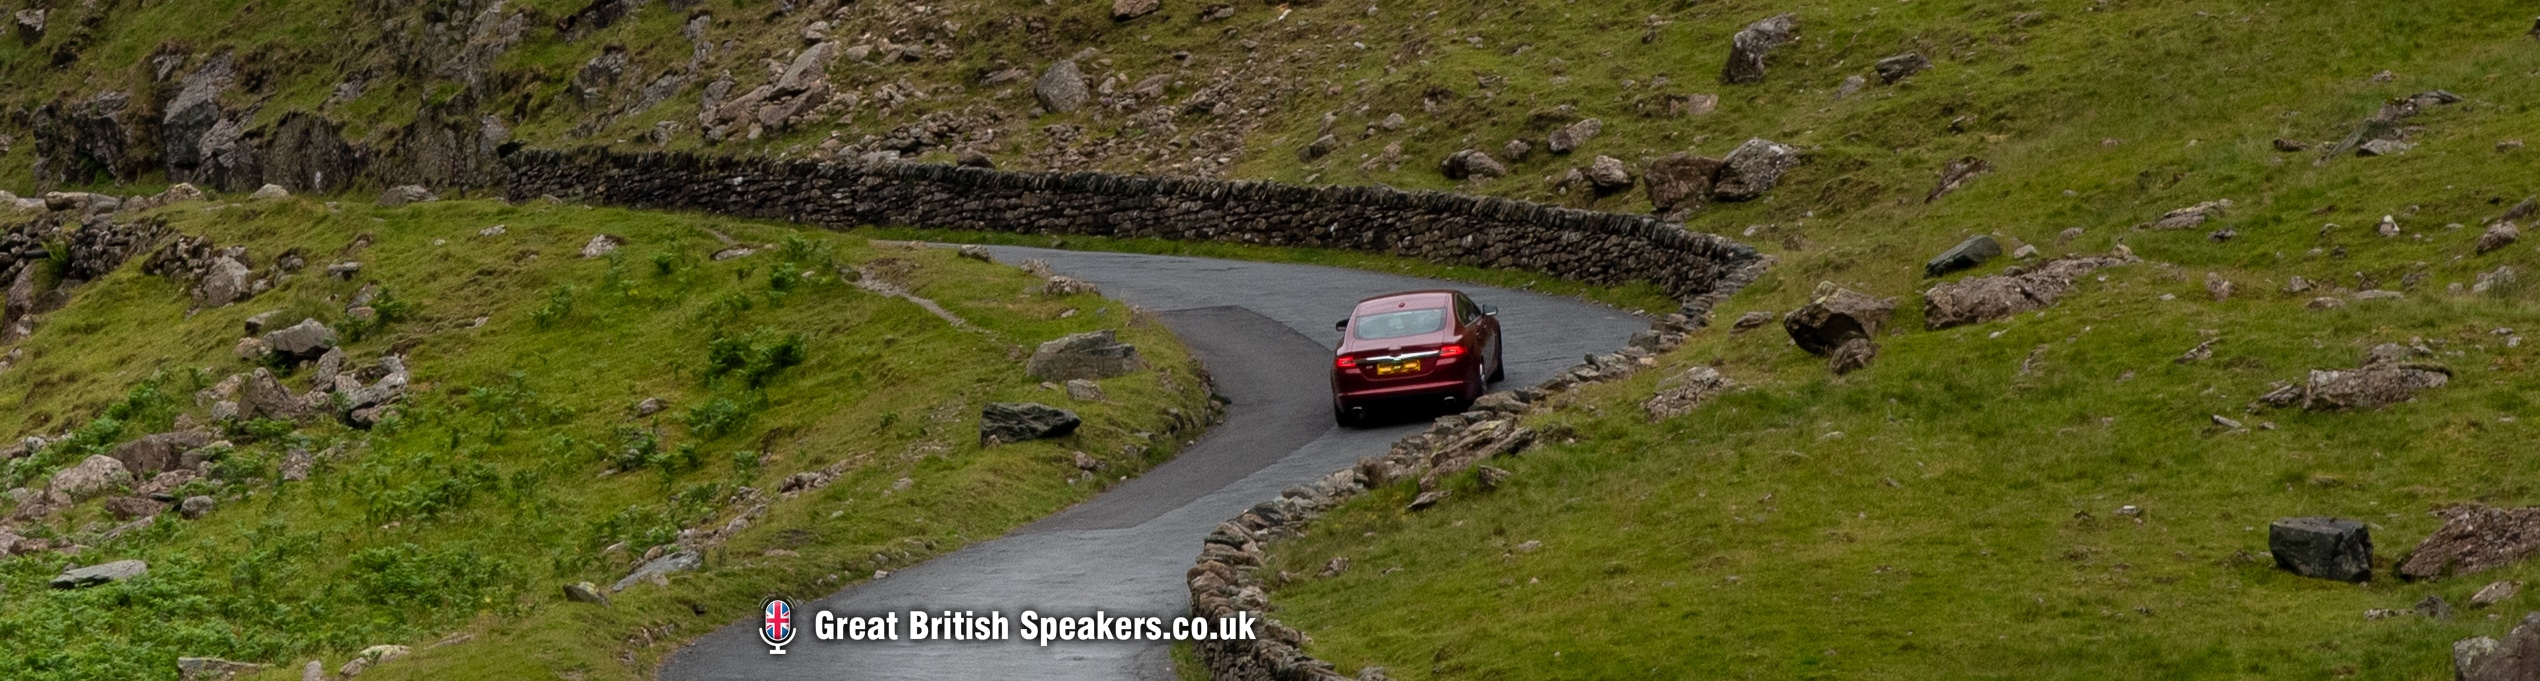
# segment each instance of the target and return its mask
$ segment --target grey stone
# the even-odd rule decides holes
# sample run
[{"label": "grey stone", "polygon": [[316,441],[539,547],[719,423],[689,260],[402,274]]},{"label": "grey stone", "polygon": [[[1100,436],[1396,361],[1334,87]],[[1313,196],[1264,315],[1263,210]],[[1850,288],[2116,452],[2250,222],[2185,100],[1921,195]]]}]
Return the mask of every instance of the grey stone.
[{"label": "grey stone", "polygon": [[2470,288],[2471,292],[2478,294],[2485,294],[2492,291],[2500,293],[2517,280],[2517,271],[2510,265],[2500,265],[2494,270],[2478,274],[2475,282]]},{"label": "grey stone", "polygon": [[383,191],[377,201],[378,206],[393,208],[416,203],[436,201],[437,197],[429,190],[419,185],[398,185]]},{"label": "grey stone", "polygon": [[661,412],[667,408],[666,403],[659,397],[648,397],[635,405],[634,412],[637,417],[648,417]]},{"label": "grey stone", "polygon": [[2052,306],[2073,289],[2075,280],[2098,269],[2135,262],[2131,255],[2060,258],[2002,275],[1969,278],[1936,285],[1924,292],[1926,330],[1936,330],[1997,320],[2011,315]]},{"label": "grey stone", "polygon": [[1642,406],[1653,422],[1688,414],[1713,397],[1732,388],[1736,383],[1711,367],[1702,365],[1696,365],[1661,382],[1657,392]]},{"label": "grey stone", "polygon": [[248,267],[227,256],[220,256],[211,263],[197,286],[198,301],[203,307],[212,308],[222,307],[248,297],[250,289],[249,278],[253,273]]},{"label": "grey stone", "polygon": [[57,472],[49,479],[48,488],[51,492],[60,494],[75,502],[98,495],[130,480],[132,476],[121,462],[103,455],[91,455],[80,463]]},{"label": "grey stone", "polygon": [[335,347],[338,340],[337,332],[310,317],[293,326],[268,333],[261,340],[275,353],[287,362],[293,363],[316,360]]},{"label": "grey stone", "polygon": [[181,681],[219,681],[232,678],[241,674],[252,674],[264,669],[264,665],[206,657],[178,657],[177,664]]},{"label": "grey stone", "polygon": [[625,238],[607,234],[600,234],[593,237],[580,251],[580,256],[587,259],[603,257],[615,251],[626,242]]},{"label": "grey stone", "polygon": [[1104,400],[1105,394],[1100,385],[1090,380],[1082,379],[1069,379],[1063,386],[1071,401],[1084,402],[1099,402]]},{"label": "grey stone", "polygon": [[2413,148],[2414,144],[2402,141],[2389,139],[2376,139],[2362,142],[2357,148],[2357,155],[2365,157],[2392,156],[2405,153]]},{"label": "grey stone", "polygon": [[2221,216],[2224,210],[2233,207],[2233,202],[2227,199],[2205,202],[2171,211],[2153,221],[2138,226],[2156,230],[2174,230],[2195,228],[2214,218]]},{"label": "grey stone", "polygon": [[2359,521],[2324,517],[2299,517],[2277,520],[2269,525],[2269,548],[2279,567],[2306,577],[2361,583],[2371,580],[2372,547],[2368,527]]},{"label": "grey stone", "polygon": [[1011,443],[1066,436],[1081,425],[1081,419],[1071,411],[1036,403],[989,403],[982,409],[979,430],[982,444]]},{"label": "grey stone", "polygon": [[1113,332],[1108,329],[1071,335],[1041,344],[1026,362],[1026,374],[1032,378],[1048,381],[1060,381],[1072,379],[1102,379],[1124,375],[1139,368],[1142,362],[1134,346],[1118,343]]},{"label": "grey stone", "polygon": [[2499,222],[2488,226],[2476,242],[2475,247],[2477,253],[2482,255],[2508,247],[2519,241],[2520,233],[2518,226],[2511,222]]},{"label": "grey stone", "polygon": [[2540,551],[2540,507],[2501,509],[2478,504],[2469,504],[2444,509],[2435,513],[2444,519],[2444,524],[2426,537],[2397,569],[2399,575],[2408,579],[2423,580],[2478,573],[2520,563]]},{"label": "grey stone", "polygon": [[264,418],[269,419],[296,420],[310,414],[306,404],[280,383],[270,370],[259,368],[246,376],[240,387],[240,399],[238,403],[238,417],[246,419]]},{"label": "grey stone", "polygon": [[148,570],[146,562],[134,558],[83,567],[68,569],[49,581],[50,587],[56,589],[74,589],[124,581],[146,575]]},{"label": "grey stone", "polygon": [[610,592],[619,592],[639,582],[660,579],[666,580],[668,575],[694,570],[702,566],[703,561],[701,556],[693,552],[684,550],[664,555],[647,561],[612,586]]},{"label": "grey stone", "polygon": [[1773,50],[1797,39],[1798,27],[1794,14],[1782,14],[1754,22],[1732,36],[1732,49],[1721,76],[1722,82],[1732,84],[1750,84],[1762,82],[1766,76],[1766,57]]},{"label": "grey stone", "polygon": [[1532,153],[1533,145],[1523,139],[1512,139],[1503,145],[1502,149],[1507,162],[1512,163],[1523,162]]},{"label": "grey stone", "polygon": [[2456,679],[2460,681],[2529,681],[2540,678],[2540,611],[2526,615],[2501,641],[2487,637],[2477,637],[2456,642],[2453,649]]},{"label": "grey stone", "polygon": [[1335,135],[1325,134],[1320,136],[1299,151],[1300,158],[1307,161],[1311,161],[1319,159],[1338,149],[1342,143]]},{"label": "grey stone", "polygon": [[1464,149],[1453,153],[1441,163],[1441,172],[1449,179],[1460,180],[1470,178],[1487,179],[1505,176],[1509,171],[1506,166],[1485,153],[1474,149]]},{"label": "grey stone", "polygon": [[1949,273],[1976,267],[1989,260],[2002,254],[2003,250],[1998,241],[1991,236],[1979,234],[1965,240],[1927,262],[1924,273],[1926,277],[1938,277]]},{"label": "grey stone", "polygon": [[1671,213],[1680,208],[1695,209],[1702,207],[1712,189],[1713,179],[1724,164],[1721,160],[1681,152],[1667,155],[1651,161],[1644,175],[1644,181],[1655,211],[1661,214]]},{"label": "grey stone", "polygon": [[1723,161],[1723,166],[1713,185],[1713,198],[1725,201],[1740,201],[1758,198],[1776,185],[1783,174],[1800,163],[1801,157],[1796,148],[1768,140],[1757,138],[1748,140],[1730,153]]},{"label": "grey stone", "polygon": [[1884,84],[1892,85],[1903,79],[1930,68],[1932,64],[1929,59],[1914,51],[1881,59],[1875,63],[1874,69]]},{"label": "grey stone", "polygon": [[210,513],[216,507],[216,502],[213,497],[202,495],[197,495],[184,498],[179,505],[179,509],[181,516],[189,520],[198,519]]},{"label": "grey stone", "polygon": [[1111,9],[1111,16],[1116,21],[1125,21],[1156,12],[1160,7],[1160,0],[1114,0]]},{"label": "grey stone", "polygon": [[1879,349],[1875,342],[1868,338],[1854,338],[1847,340],[1828,355],[1830,371],[1836,375],[1846,374],[1869,366],[1875,358]]},{"label": "grey stone", "polygon": [[344,261],[330,264],[325,268],[325,272],[328,276],[349,281],[362,270],[362,264],[357,261]]},{"label": "grey stone", "polygon": [[1608,156],[1599,155],[1595,157],[1585,171],[1585,175],[1592,186],[1601,194],[1617,192],[1632,187],[1634,183],[1634,178],[1626,165],[1618,159]]},{"label": "grey stone", "polygon": [[1601,119],[1587,118],[1570,124],[1554,131],[1549,135],[1547,147],[1554,154],[1567,154],[1578,149],[1588,141],[1599,135],[1602,130]]},{"label": "grey stone", "polygon": [[277,184],[265,184],[249,196],[250,200],[269,200],[287,198],[291,195],[287,189]]},{"label": "grey stone", "polygon": [[381,644],[369,647],[358,653],[338,670],[339,675],[347,678],[357,676],[373,666],[400,658],[408,654],[411,650],[405,645]]},{"label": "grey stone", "polygon": [[806,49],[797,56],[775,83],[776,93],[780,96],[788,96],[804,92],[825,81],[827,64],[839,49],[835,42],[821,42]]},{"label": "grey stone", "polygon": [[124,521],[155,516],[164,511],[166,507],[165,503],[143,497],[129,496],[109,497],[102,505],[102,509],[118,521]]},{"label": "grey stone", "polygon": [[1073,60],[1061,60],[1052,65],[1034,84],[1034,96],[1043,108],[1051,112],[1070,112],[1082,107],[1089,101],[1090,95],[1084,76]]},{"label": "grey stone", "polygon": [[126,470],[137,476],[145,476],[176,467],[183,453],[209,444],[213,439],[212,434],[205,431],[189,430],[147,435],[115,447],[106,454],[121,463]]},{"label": "grey stone", "polygon": [[2523,583],[2519,581],[2498,581],[2486,585],[2473,594],[2470,600],[2471,607],[2483,608],[2512,599],[2518,595]]},{"label": "grey stone", "polygon": [[1783,318],[1785,330],[1799,348],[1812,354],[1827,355],[1852,339],[1873,339],[1892,316],[1895,305],[1894,299],[1880,299],[1846,289],[1836,289],[1819,294],[1811,303],[1790,313]]},{"label": "grey stone", "polygon": [[601,592],[592,582],[585,581],[564,585],[562,589],[564,595],[569,601],[596,604],[606,607],[611,605],[609,599],[606,594]]}]

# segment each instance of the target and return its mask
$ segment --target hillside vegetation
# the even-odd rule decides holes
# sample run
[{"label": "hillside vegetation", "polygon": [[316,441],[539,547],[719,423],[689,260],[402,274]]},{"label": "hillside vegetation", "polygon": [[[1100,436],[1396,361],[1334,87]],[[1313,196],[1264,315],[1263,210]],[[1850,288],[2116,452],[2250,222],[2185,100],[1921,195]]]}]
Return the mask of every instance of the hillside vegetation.
[{"label": "hillside vegetation", "polygon": [[[250,301],[197,309],[187,285],[143,272],[145,257],[75,290],[67,307],[47,314],[0,374],[0,431],[46,436],[45,446],[7,462],[4,487],[35,488],[10,509],[20,555],[0,560],[0,678],[175,678],[178,656],[272,664],[274,678],[298,678],[303,663],[318,659],[331,674],[373,645],[409,646],[411,653],[364,678],[639,678],[678,643],[742,617],[766,594],[813,596],[982,540],[1083,498],[1168,456],[1208,409],[1206,386],[1160,323],[1095,295],[1043,296],[1037,277],[939,249],[712,218],[541,204],[434,202],[393,209],[304,199],[181,203],[136,217],[246,252],[260,267],[296,248],[311,264]],[[232,354],[245,319],[274,310],[270,329],[312,318],[339,331],[347,376],[395,354],[411,374],[403,400],[367,430],[335,415],[214,422],[223,378],[267,366],[293,394],[312,388],[311,363],[251,363]],[[57,470],[151,434],[217,429],[168,497],[207,497],[208,513],[126,509],[167,479],[146,475],[64,509],[37,502]],[[1143,351],[1147,369],[1100,382],[1100,401],[1076,401],[1023,375],[1023,356],[1040,340],[1108,328]],[[980,407],[990,401],[1039,401],[1076,410],[1086,425],[1063,438],[982,447]],[[46,587],[65,566],[145,559],[147,576],[72,591]],[[702,558],[696,570],[611,588],[645,557],[688,551]],[[964,325],[865,286],[884,285],[935,301]],[[569,601],[562,587],[594,581],[608,606]],[[603,258],[580,254],[599,233],[624,240]],[[375,285],[366,316],[346,311],[354,296]],[[345,260],[362,263],[350,278],[324,273]],[[1105,472],[1079,470],[1090,455]]]}]

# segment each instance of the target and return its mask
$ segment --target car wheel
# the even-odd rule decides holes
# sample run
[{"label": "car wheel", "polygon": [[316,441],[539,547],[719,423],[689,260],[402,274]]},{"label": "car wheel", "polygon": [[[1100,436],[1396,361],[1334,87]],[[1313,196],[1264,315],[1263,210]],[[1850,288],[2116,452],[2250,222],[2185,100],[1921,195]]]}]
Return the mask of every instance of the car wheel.
[{"label": "car wheel", "polygon": [[1506,377],[1504,361],[1504,348],[1494,348],[1493,368],[1487,379],[1488,382],[1493,383],[1504,381]]},{"label": "car wheel", "polygon": [[1346,428],[1355,428],[1361,426],[1364,420],[1361,415],[1345,408],[1336,402],[1333,408],[1335,422],[1338,426]]}]

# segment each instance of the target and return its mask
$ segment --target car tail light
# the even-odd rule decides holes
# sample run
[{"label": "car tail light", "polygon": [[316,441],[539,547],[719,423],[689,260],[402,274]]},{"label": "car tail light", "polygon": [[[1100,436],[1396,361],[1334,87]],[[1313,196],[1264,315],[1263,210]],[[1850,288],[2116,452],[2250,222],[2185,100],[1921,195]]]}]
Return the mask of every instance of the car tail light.
[{"label": "car tail light", "polygon": [[1440,357],[1458,357],[1464,355],[1467,351],[1467,347],[1460,345],[1450,344],[1439,348]]},{"label": "car tail light", "polygon": [[1337,368],[1355,368],[1357,365],[1357,359],[1349,356],[1341,356],[1336,358],[1334,365]]}]

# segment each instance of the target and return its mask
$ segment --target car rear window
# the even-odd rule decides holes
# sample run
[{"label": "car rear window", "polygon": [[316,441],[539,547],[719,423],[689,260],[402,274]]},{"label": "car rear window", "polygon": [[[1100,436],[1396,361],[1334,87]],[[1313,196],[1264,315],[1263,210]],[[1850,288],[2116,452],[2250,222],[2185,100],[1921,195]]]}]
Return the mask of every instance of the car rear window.
[{"label": "car rear window", "polygon": [[1362,317],[1353,326],[1354,335],[1363,340],[1383,340],[1432,333],[1444,328],[1447,310],[1443,308],[1431,308],[1396,311]]}]

